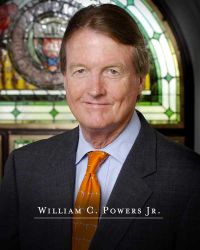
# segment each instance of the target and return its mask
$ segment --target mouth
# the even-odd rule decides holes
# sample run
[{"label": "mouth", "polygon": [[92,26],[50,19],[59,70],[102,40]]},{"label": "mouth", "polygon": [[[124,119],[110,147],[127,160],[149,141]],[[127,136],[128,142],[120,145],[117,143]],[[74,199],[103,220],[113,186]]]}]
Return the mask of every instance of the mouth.
[{"label": "mouth", "polygon": [[102,108],[112,105],[110,103],[106,103],[92,102],[84,102],[85,105],[89,107],[98,108]]}]

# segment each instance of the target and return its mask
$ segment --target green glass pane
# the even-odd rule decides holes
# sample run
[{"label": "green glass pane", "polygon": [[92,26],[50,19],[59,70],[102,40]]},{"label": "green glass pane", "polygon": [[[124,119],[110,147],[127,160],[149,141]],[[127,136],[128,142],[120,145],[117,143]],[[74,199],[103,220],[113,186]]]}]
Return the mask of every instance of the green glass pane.
[{"label": "green glass pane", "polygon": [[51,114],[54,119],[59,113],[55,108],[54,108],[50,111],[50,115]]}]

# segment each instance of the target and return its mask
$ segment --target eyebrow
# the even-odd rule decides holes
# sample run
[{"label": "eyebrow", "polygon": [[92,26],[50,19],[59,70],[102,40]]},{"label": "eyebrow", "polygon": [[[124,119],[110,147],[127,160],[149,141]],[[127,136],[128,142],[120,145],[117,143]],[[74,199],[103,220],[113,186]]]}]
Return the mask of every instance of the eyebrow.
[{"label": "eyebrow", "polygon": [[120,63],[116,64],[111,64],[105,67],[104,69],[115,67],[117,67],[123,70],[125,69],[124,65]]},{"label": "eyebrow", "polygon": [[[104,67],[103,70],[113,67],[117,67],[123,70],[125,70],[125,66],[121,63],[115,63],[117,64],[112,63],[114,64],[110,64]],[[81,63],[72,63],[69,67],[70,71],[71,70],[78,67],[85,67],[83,68],[87,67],[87,66]]]},{"label": "eyebrow", "polygon": [[69,69],[72,69],[78,67],[86,67],[84,64],[78,63],[77,64],[73,63],[69,66]]}]

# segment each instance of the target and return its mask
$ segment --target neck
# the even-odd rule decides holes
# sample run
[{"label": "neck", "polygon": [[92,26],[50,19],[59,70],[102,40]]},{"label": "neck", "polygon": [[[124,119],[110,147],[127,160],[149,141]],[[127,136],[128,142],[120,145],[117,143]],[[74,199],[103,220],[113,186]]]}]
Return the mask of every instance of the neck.
[{"label": "neck", "polygon": [[86,128],[82,126],[81,127],[83,135],[86,141],[92,145],[95,149],[99,149],[103,148],[113,142],[125,128],[128,124],[131,118],[129,118],[120,126],[116,126],[114,129],[113,126],[111,130],[111,128],[101,129],[94,129]]}]

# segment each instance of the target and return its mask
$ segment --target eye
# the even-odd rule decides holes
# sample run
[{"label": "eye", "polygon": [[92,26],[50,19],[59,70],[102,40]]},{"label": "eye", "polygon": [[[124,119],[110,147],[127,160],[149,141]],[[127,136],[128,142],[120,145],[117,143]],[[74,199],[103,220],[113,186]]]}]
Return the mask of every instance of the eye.
[{"label": "eye", "polygon": [[105,75],[108,77],[112,78],[116,78],[120,76],[121,74],[121,73],[120,69],[116,67],[111,67],[113,68],[107,68],[105,72]]},{"label": "eye", "polygon": [[84,68],[78,68],[73,71],[73,76],[80,77],[85,76],[87,74],[87,70]]},{"label": "eye", "polygon": [[85,71],[85,69],[78,69],[76,72],[80,74],[84,73]]},{"label": "eye", "polygon": [[82,74],[86,71],[85,70],[84,68],[80,68],[80,69],[75,70],[74,74]]},{"label": "eye", "polygon": [[120,73],[116,70],[111,68],[110,70],[109,68],[109,72],[113,75],[116,75]]}]

